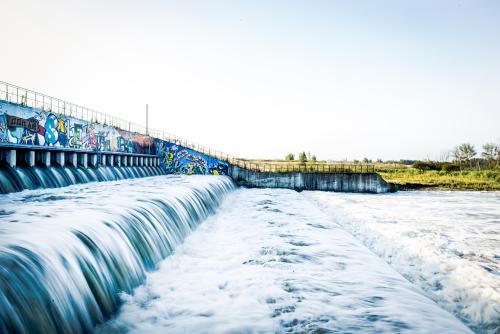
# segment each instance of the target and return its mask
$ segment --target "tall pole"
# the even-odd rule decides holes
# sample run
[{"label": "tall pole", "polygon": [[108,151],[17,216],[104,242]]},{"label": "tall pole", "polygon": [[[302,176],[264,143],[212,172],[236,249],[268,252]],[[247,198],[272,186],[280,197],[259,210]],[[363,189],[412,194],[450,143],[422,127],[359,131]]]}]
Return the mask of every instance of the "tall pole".
[{"label": "tall pole", "polygon": [[148,104],[146,104],[146,135],[149,135],[148,117]]},{"label": "tall pole", "polygon": [[[146,104],[146,136],[149,136],[149,125],[148,104]],[[148,138],[148,152],[151,156],[151,148],[150,141]]]}]

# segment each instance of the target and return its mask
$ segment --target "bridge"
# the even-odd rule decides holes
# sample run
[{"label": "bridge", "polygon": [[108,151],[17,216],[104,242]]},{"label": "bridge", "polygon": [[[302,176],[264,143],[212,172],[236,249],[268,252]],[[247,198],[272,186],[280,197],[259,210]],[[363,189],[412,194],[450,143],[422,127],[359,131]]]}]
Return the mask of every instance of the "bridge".
[{"label": "bridge", "polygon": [[[20,178],[9,189],[13,191],[27,188],[43,186],[42,173],[34,173],[29,169],[38,168],[52,169],[56,168],[65,169],[67,176],[64,184],[113,179],[109,173],[88,173],[87,177],[78,177],[81,173],[68,174],[68,168],[81,169],[121,169],[132,166],[131,171],[119,173],[119,177],[166,174],[203,174],[228,175],[238,184],[249,187],[289,188],[299,190],[315,190],[361,192],[391,192],[391,187],[376,173],[373,165],[365,164],[270,162],[239,158],[160,130],[156,130],[21,87],[0,81],[0,167],[8,176],[0,176],[0,180],[6,182],[10,178]],[[28,183],[26,174],[30,174]],[[148,170],[143,174],[142,169]]]}]

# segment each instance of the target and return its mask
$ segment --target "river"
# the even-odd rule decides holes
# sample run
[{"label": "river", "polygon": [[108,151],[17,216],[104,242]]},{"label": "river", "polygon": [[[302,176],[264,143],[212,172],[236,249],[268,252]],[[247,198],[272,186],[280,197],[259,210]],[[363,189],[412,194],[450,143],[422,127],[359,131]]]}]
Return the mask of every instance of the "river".
[{"label": "river", "polygon": [[236,189],[229,178],[212,176],[159,176],[148,178],[78,185],[63,188],[26,191],[0,196],[0,332],[21,332],[174,333],[385,333],[496,333],[499,329],[500,193],[410,192],[379,195],[308,192],[274,189]]}]

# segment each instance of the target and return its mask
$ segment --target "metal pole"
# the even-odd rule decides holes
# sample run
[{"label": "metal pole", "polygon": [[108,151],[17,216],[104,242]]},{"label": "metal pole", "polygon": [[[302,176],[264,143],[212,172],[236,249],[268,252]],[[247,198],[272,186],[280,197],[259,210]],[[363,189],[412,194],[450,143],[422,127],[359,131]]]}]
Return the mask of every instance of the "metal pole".
[{"label": "metal pole", "polygon": [[149,123],[148,110],[148,104],[146,104],[146,135],[148,135],[149,129],[149,125],[148,127]]}]

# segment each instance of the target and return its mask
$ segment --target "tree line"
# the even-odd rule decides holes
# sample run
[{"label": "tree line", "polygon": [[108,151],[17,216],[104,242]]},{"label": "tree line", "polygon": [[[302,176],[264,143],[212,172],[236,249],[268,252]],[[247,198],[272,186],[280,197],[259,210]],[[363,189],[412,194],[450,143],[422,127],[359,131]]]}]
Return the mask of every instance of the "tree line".
[{"label": "tree line", "polygon": [[[303,151],[298,153],[298,161],[302,163],[305,163],[309,161],[314,162],[318,161],[317,160],[316,156],[313,154],[312,156],[310,152],[307,153],[307,154]],[[295,161],[295,156],[293,153],[289,153],[285,156],[285,160],[288,161]]]},{"label": "tree line", "polygon": [[[500,165],[500,144],[494,143],[487,143],[481,146],[482,150],[479,155],[474,145],[470,143],[464,143],[457,146],[452,150],[444,154],[439,161],[418,161],[413,164],[413,167],[423,170],[447,170],[445,171],[461,170],[464,168],[475,168],[479,169],[484,168],[498,168]],[[452,158],[450,163],[450,157]]]},{"label": "tree line", "polygon": [[[477,154],[475,147],[469,143],[464,143],[456,147],[455,147],[451,153],[453,157],[455,162],[458,162],[462,167],[462,164],[467,164],[471,169],[474,160]],[[481,158],[486,161],[489,167],[495,166],[496,168],[499,164],[500,160],[500,144],[492,143],[487,143],[482,146]]]},{"label": "tree line", "polygon": [[[482,145],[480,155],[473,144],[467,142],[456,146],[453,150],[444,152],[438,161],[424,160],[426,161],[412,160],[390,161],[385,161],[385,163],[397,163],[410,164],[417,169],[428,170],[448,170],[446,171],[460,170],[464,168],[496,168],[500,167],[500,143],[486,143]],[[297,159],[293,153],[288,153],[285,157],[285,161],[298,161],[302,163],[311,162],[317,162],[316,155],[303,151],[298,153]],[[371,159],[365,158],[360,161],[356,159],[352,162],[357,163],[374,163]],[[381,159],[377,159],[375,163],[384,163]],[[452,160],[450,163],[450,157]]]}]

